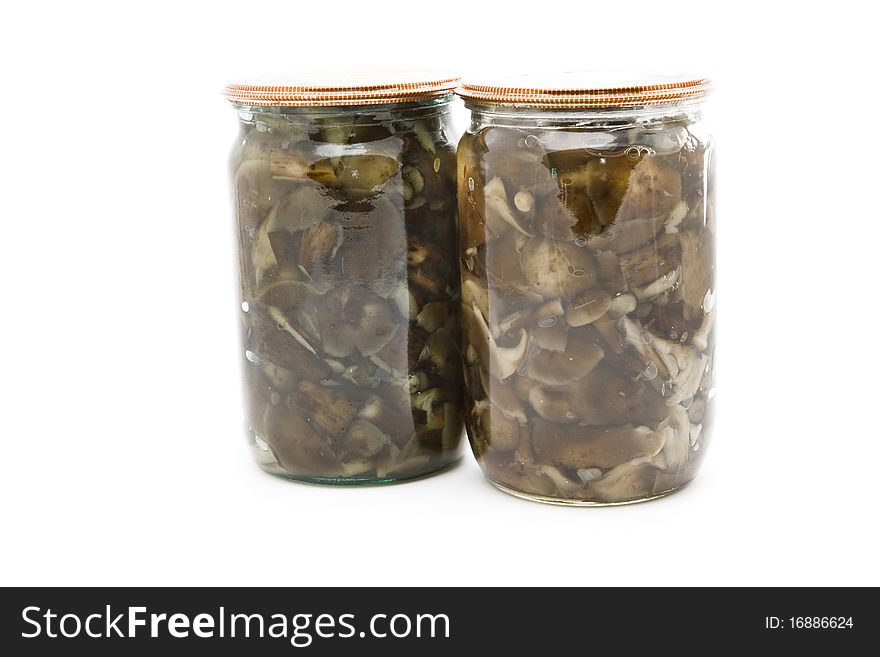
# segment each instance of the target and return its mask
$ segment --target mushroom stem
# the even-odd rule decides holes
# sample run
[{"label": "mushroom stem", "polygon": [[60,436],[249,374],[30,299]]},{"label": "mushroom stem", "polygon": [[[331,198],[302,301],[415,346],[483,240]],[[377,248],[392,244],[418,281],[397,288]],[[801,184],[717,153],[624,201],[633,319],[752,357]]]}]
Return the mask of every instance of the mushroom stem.
[{"label": "mushroom stem", "polygon": [[301,413],[306,421],[320,427],[328,436],[336,436],[348,431],[357,414],[357,407],[348,396],[337,393],[331,388],[314,384],[308,381],[302,381],[299,387],[290,397],[288,405],[291,410]]},{"label": "mushroom stem", "polygon": [[662,470],[676,471],[682,468],[688,457],[689,449],[689,439],[691,427],[687,412],[682,406],[677,404],[669,408],[669,416],[660,425],[659,430],[665,430],[668,435],[661,451],[652,457],[651,464]]},{"label": "mushroom stem", "polygon": [[694,395],[698,390],[708,358],[692,347],[648,334],[640,324],[624,316],[619,321],[624,332],[626,341],[647,361],[657,364],[666,405],[673,406]]},{"label": "mushroom stem", "polygon": [[487,222],[491,225],[495,224],[493,217],[499,218],[504,222],[508,224],[527,237],[533,237],[533,234],[528,231],[520,225],[519,221],[509,204],[507,195],[504,184],[501,178],[496,176],[485,185],[484,190]]},{"label": "mushroom stem", "polygon": [[708,345],[708,337],[711,332],[714,325],[715,317],[715,313],[710,311],[704,314],[702,321],[698,329],[694,332],[692,340],[694,346],[698,348],[700,351],[704,351]]},{"label": "mushroom stem", "polygon": [[680,269],[675,269],[663,275],[653,282],[640,289],[634,289],[633,291],[639,301],[644,301],[654,299],[664,292],[672,289],[676,284],[680,276]]},{"label": "mushroom stem", "polygon": [[482,339],[486,341],[489,349],[490,361],[489,366],[493,375],[500,380],[504,380],[514,374],[525,358],[528,347],[528,332],[521,328],[518,342],[513,347],[499,347],[478,307],[474,305],[472,309],[475,321],[479,327]]}]

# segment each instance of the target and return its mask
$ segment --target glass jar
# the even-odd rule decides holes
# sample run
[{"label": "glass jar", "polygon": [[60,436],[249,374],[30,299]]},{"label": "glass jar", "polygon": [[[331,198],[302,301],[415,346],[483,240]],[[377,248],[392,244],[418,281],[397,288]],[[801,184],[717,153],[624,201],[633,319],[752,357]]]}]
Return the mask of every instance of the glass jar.
[{"label": "glass jar", "polygon": [[715,320],[713,148],[701,116],[701,102],[710,89],[709,81],[651,76],[622,79],[612,75],[582,74],[551,82],[524,77],[503,85],[465,83],[459,92],[472,112],[472,123],[459,143],[458,168],[466,425],[473,450],[490,482],[508,493],[541,501],[584,505],[629,503],[659,497],[680,488],[695,476],[711,432]]},{"label": "glass jar", "polygon": [[416,477],[441,469],[460,458],[462,373],[460,364],[459,275],[456,254],[455,149],[450,140],[450,105],[457,78],[393,73],[370,73],[353,79],[324,76],[263,84],[229,85],[225,94],[238,110],[241,132],[231,158],[240,261],[242,343],[248,438],[259,465],[272,474],[303,481],[332,484],[386,483]]}]

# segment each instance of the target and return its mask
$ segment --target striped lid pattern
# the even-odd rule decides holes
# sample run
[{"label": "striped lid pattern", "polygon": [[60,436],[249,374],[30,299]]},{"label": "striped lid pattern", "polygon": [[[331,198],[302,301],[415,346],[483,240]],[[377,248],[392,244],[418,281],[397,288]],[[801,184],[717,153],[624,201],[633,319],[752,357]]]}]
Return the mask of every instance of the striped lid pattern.
[{"label": "striped lid pattern", "polygon": [[468,102],[479,104],[543,108],[602,108],[646,106],[675,103],[704,97],[712,91],[712,81],[700,77],[614,72],[570,72],[550,76],[532,75],[517,76],[505,80],[465,81],[457,93]]},{"label": "striped lid pattern", "polygon": [[342,106],[390,104],[422,101],[451,94],[460,83],[460,78],[444,72],[421,70],[399,70],[384,69],[364,71],[311,71],[261,80],[254,80],[226,85],[224,93],[228,100],[238,105],[257,106]]}]

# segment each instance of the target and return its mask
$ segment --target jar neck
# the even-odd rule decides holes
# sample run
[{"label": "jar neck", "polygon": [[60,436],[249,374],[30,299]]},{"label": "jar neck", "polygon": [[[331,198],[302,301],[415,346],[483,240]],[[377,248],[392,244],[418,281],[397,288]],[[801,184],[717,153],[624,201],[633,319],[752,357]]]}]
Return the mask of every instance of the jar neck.
[{"label": "jar neck", "polygon": [[450,115],[452,94],[441,97],[406,103],[391,103],[375,105],[305,106],[252,106],[236,104],[236,108],[242,121],[248,122],[259,119],[260,115],[282,117],[288,122],[305,126],[318,124],[322,125],[349,124],[356,119],[359,125],[382,125],[401,120],[426,120]]},{"label": "jar neck", "polygon": [[615,108],[568,108],[564,109],[497,105],[481,103],[465,102],[466,107],[471,110],[471,130],[489,126],[506,127],[522,127],[548,129],[599,128],[624,127],[667,123],[671,122],[698,123],[702,118],[702,100],[661,105]]}]

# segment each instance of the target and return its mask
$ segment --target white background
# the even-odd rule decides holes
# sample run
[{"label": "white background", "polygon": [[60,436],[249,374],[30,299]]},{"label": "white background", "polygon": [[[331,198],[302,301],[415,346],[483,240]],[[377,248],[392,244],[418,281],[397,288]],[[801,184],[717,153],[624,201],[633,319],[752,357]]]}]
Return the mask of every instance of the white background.
[{"label": "white background", "polygon": [[[294,2],[153,2],[6,3],[0,22],[2,145],[0,152],[0,321],[0,409],[0,584],[221,585],[469,584],[676,585],[880,585],[877,530],[880,455],[878,330],[880,154],[876,83],[877,37],[861,3],[815,3],[603,2]],[[716,434],[701,475],[687,490],[661,501],[621,508],[577,509],[534,504],[503,495],[486,484],[470,453],[453,472],[412,484],[372,489],[327,489],[294,484],[264,475],[250,460],[241,429],[234,249],[227,160],[236,129],[236,115],[219,94],[225,82],[244,73],[356,65],[443,67],[470,74],[590,68],[705,72],[719,82],[709,113],[719,146],[719,409]]]}]

